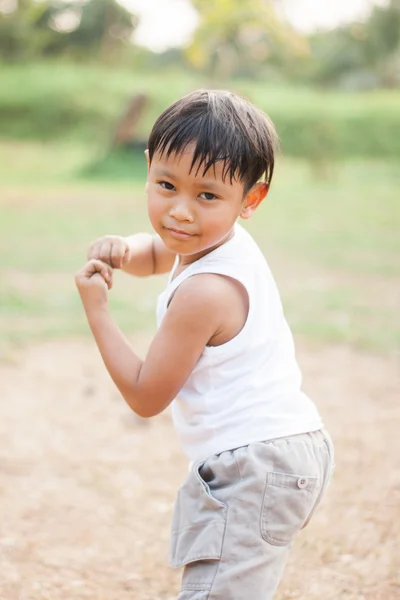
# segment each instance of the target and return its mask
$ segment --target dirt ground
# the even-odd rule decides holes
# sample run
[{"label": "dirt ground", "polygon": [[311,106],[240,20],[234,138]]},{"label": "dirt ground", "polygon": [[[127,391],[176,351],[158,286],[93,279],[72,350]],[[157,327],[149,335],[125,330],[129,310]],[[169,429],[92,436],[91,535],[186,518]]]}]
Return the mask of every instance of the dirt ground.
[{"label": "dirt ground", "polygon": [[[187,472],[187,463],[174,437],[168,412],[150,421],[143,421],[131,413],[114,388],[91,341],[59,341],[19,350],[0,366],[0,435],[0,599],[5,600],[175,600],[181,573],[170,570],[167,563],[170,518],[177,487]],[[299,343],[298,353],[305,380],[305,389],[316,400],[336,445],[336,472],[329,494],[307,529],[297,539],[276,599],[339,600],[398,600],[400,596],[400,501],[399,370],[398,357],[378,357],[340,346],[328,347]],[[134,344],[145,352],[148,339],[140,338]]]}]

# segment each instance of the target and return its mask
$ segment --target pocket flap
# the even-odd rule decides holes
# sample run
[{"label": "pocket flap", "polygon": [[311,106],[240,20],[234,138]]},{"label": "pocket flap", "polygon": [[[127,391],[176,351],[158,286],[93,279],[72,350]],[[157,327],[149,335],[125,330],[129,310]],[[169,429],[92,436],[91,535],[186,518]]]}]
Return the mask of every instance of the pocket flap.
[{"label": "pocket flap", "polygon": [[197,464],[190,472],[184,484],[179,490],[173,514],[170,551],[170,564],[174,569],[199,560],[219,560],[221,556],[226,520],[227,507],[212,496],[208,485],[202,478],[200,472],[201,464]]},{"label": "pocket flap", "polygon": [[209,521],[201,527],[189,527],[183,530],[175,531],[172,532],[171,542],[170,563],[172,568],[178,568],[198,560],[219,560],[221,556],[225,527],[225,521]]},{"label": "pocket flap", "polygon": [[294,489],[307,489],[312,492],[319,486],[319,478],[314,476],[302,475],[296,475],[278,472],[269,472],[267,475],[267,484],[280,487],[286,487]]}]

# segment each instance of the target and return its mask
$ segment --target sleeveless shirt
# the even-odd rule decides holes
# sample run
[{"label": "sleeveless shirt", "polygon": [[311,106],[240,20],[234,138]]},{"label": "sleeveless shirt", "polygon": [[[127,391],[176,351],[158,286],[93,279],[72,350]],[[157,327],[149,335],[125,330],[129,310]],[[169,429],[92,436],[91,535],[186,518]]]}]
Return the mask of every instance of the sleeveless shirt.
[{"label": "sleeveless shirt", "polygon": [[236,223],[233,237],[227,242],[186,267],[177,277],[173,278],[178,262],[177,258],[165,290],[159,297],[157,307],[157,318],[159,326],[166,313],[171,297],[183,281],[200,273],[215,273],[235,279],[242,284],[248,294],[249,308],[247,319],[242,329],[233,339],[219,346],[206,346],[195,367],[172,405],[173,423],[183,448],[190,460],[201,461],[212,455],[253,443],[322,429],[323,424],[315,405],[301,389],[302,377],[295,356],[293,338],[284,315],[278,290],[265,258],[249,233]]}]

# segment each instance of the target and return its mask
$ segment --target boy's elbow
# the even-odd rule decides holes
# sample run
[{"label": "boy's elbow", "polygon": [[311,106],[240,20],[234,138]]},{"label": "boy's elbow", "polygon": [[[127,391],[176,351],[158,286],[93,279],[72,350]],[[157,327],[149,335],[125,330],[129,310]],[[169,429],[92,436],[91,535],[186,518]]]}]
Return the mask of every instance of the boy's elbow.
[{"label": "boy's elbow", "polygon": [[156,411],[152,410],[148,407],[144,406],[136,407],[138,406],[132,407],[134,406],[130,405],[132,409],[139,417],[146,419],[156,416],[160,411]]},{"label": "boy's elbow", "polygon": [[143,399],[143,401],[139,401],[136,396],[136,398],[131,398],[124,396],[125,400],[131,409],[140,417],[146,419],[153,417],[161,413],[165,407],[154,404],[148,399]]}]

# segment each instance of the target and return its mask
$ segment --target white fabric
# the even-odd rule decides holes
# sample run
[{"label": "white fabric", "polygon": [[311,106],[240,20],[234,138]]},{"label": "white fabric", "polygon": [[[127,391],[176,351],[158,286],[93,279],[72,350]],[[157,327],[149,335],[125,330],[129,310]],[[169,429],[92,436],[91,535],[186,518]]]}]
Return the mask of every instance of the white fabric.
[{"label": "white fabric", "polygon": [[295,358],[293,339],[284,315],[277,287],[264,257],[252,237],[237,223],[234,236],[227,242],[190,265],[173,280],[177,262],[170,276],[166,290],[160,295],[157,308],[157,319],[160,326],[171,297],[180,284],[186,279],[200,273],[215,273],[225,275],[237,280],[246,288],[249,299],[249,312],[245,325],[238,335],[226,343],[219,346],[205,348],[194,369],[172,405],[173,422],[183,448],[191,461],[204,460],[214,454],[255,442],[315,431],[324,426],[314,404],[301,390],[301,374]]}]

